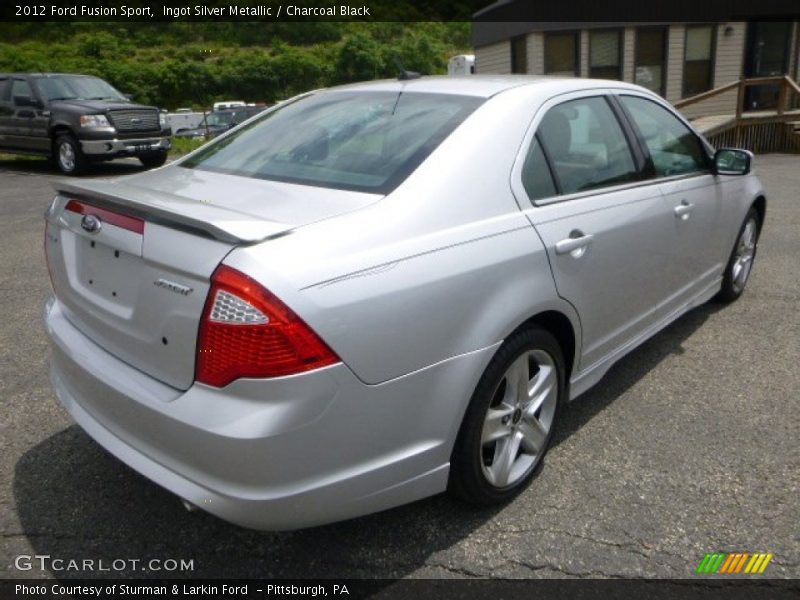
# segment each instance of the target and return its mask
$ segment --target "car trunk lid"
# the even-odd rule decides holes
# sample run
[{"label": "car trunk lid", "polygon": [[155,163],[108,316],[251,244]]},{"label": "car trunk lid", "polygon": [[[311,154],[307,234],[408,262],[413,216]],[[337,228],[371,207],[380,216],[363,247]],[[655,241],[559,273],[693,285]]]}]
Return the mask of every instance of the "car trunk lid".
[{"label": "car trunk lid", "polygon": [[213,271],[236,245],[254,244],[291,233],[294,228],[364,206],[378,198],[371,195],[331,190],[328,203],[322,189],[209,173],[199,173],[173,168],[164,169],[174,177],[153,173],[114,180],[87,180],[79,183],[59,181],[55,186],[58,194],[47,214],[45,249],[54,289],[68,319],[89,338],[115,356],[159,380],[180,389],[187,389],[194,382],[197,334]]}]

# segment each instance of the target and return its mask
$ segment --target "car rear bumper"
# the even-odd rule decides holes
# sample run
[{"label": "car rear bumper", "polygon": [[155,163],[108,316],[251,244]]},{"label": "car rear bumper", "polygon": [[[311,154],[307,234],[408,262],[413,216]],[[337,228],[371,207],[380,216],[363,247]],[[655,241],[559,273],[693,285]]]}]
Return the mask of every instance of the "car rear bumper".
[{"label": "car rear bumper", "polygon": [[451,448],[471,389],[494,351],[493,347],[458,357],[380,385],[365,385],[342,364],[301,375],[267,380],[240,380],[221,390],[198,384],[185,391],[167,386],[112,356],[78,331],[64,316],[57,301],[51,299],[44,313],[52,348],[51,377],[58,398],[79,425],[102,446],[137,471],[191,503],[226,520],[248,527],[272,530],[301,528],[371,513],[441,492],[446,488]]},{"label": "car rear bumper", "polygon": [[133,139],[83,140],[80,141],[82,152],[86,155],[92,157],[100,157],[104,156],[111,157],[142,154],[149,152],[168,151],[171,146],[171,138],[167,136],[165,137],[149,137]]}]

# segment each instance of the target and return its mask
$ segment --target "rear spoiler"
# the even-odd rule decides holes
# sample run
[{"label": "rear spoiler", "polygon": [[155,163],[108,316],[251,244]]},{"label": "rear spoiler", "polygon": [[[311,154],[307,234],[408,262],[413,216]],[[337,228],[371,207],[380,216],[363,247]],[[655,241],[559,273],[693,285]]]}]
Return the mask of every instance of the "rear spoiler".
[{"label": "rear spoiler", "polygon": [[277,221],[259,219],[228,209],[164,192],[159,192],[127,184],[121,181],[85,180],[78,184],[63,179],[54,181],[53,186],[57,193],[65,197],[78,199],[102,208],[118,211],[144,220],[205,237],[236,245],[249,245],[287,235],[293,230],[291,226]]}]

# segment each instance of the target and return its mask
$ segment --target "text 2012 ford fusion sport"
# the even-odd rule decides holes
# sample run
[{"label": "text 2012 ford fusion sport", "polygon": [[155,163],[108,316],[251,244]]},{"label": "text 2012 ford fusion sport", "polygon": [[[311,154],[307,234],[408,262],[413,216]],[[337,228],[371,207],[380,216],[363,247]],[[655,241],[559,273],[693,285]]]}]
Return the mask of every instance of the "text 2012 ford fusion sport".
[{"label": "text 2012 ford fusion sport", "polygon": [[232,522],[265,530],[304,527],[377,511],[447,490],[479,505],[505,501],[529,482],[546,452],[563,404],[595,384],[617,359],[693,307],[712,298],[735,301],[748,281],[766,208],[764,191],[744,150],[713,150],[664,100],[637,86],[617,82],[508,76],[384,81],[313,92],[278,106],[170,166],[133,176],[62,184],[46,215],[46,255],[55,292],[44,313],[52,345],[52,383],[61,402],[87,433],[124,462],[189,502]]}]

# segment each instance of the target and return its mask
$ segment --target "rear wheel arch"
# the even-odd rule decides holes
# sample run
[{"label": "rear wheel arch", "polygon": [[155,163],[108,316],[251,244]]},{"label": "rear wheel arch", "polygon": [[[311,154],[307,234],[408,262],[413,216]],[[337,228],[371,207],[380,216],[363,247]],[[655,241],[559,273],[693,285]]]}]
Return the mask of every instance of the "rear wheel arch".
[{"label": "rear wheel arch", "polygon": [[756,210],[758,214],[759,224],[759,234],[763,227],[766,215],[766,197],[763,195],[759,195],[753,202],[751,206]]},{"label": "rear wheel arch", "polygon": [[565,376],[567,388],[577,359],[576,352],[579,346],[576,327],[568,316],[562,312],[555,310],[549,310],[535,314],[519,326],[515,331],[529,327],[533,325],[548,331],[559,342],[565,361]]}]

